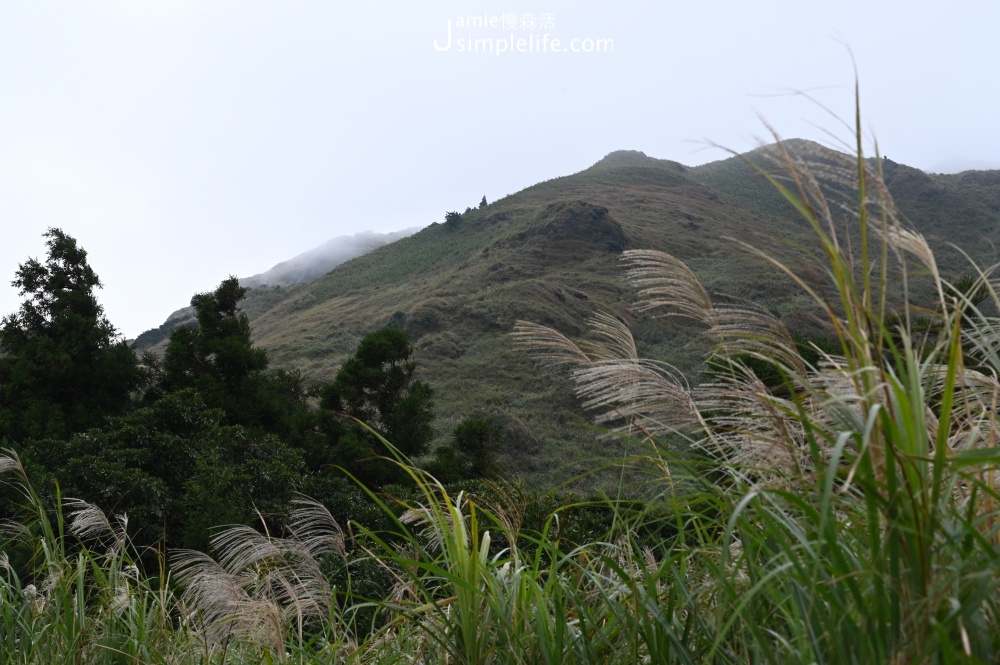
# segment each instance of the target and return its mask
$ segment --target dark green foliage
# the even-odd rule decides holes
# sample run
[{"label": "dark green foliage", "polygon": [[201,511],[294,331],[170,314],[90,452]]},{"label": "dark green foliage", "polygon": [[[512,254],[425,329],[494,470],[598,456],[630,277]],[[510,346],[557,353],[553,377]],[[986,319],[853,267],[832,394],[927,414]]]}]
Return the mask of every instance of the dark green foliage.
[{"label": "dark green foliage", "polygon": [[333,414],[345,414],[369,426],[393,445],[403,455],[414,459],[425,453],[433,434],[432,390],[426,383],[412,380],[416,364],[412,358],[413,350],[405,333],[396,328],[385,328],[369,334],[361,341],[354,355],[343,364],[334,381],[320,389],[321,407],[328,412],[320,415],[321,425],[332,447],[330,454],[333,460],[369,482],[379,484],[401,478],[396,466],[375,458],[392,456],[380,441],[363,427],[352,423],[346,424],[336,419]]},{"label": "dark green foliage", "polygon": [[169,333],[172,329],[173,323],[169,325],[165,323],[156,328],[145,331],[136,337],[133,343],[136,348],[145,349],[152,347],[169,338]]},{"label": "dark green foliage", "polygon": [[285,437],[301,446],[311,424],[306,406],[307,392],[300,374],[283,370],[268,372],[269,360],[266,351],[252,344],[250,324],[247,317],[239,308],[247,290],[239,285],[237,278],[229,277],[214,292],[198,294],[190,302],[196,310],[198,326],[181,326],[172,332],[163,363],[163,375],[158,394],[189,388],[197,390],[209,407],[222,409],[228,424],[237,424],[256,428]]},{"label": "dark green foliage", "polygon": [[0,329],[0,437],[18,443],[29,438],[62,437],[101,424],[106,416],[122,414],[131,407],[133,393],[140,389],[146,376],[134,354],[107,319],[93,291],[101,286],[97,275],[87,262],[87,252],[72,238],[57,228],[50,228],[44,235],[49,254],[45,263],[32,258],[19,267],[12,283],[26,299],[17,313],[4,317]]},{"label": "dark green foliage", "polygon": [[484,194],[478,208],[482,209],[487,207],[488,203],[486,198]]},{"label": "dark green foliage", "polygon": [[441,482],[448,483],[459,481],[464,477],[461,471],[461,464],[454,445],[445,445],[437,448],[434,452],[434,459],[426,466],[426,470],[434,477]]},{"label": "dark green foliage", "polygon": [[306,459],[316,446],[315,422],[306,402],[308,393],[299,373],[282,370],[269,372],[267,352],[252,344],[250,324],[239,307],[246,292],[234,277],[223,281],[214,292],[199,294],[192,299],[199,323],[174,329],[160,370],[153,362],[159,381],[146,393],[144,409],[62,442],[53,441],[36,456],[74,495],[134,515],[143,525],[136,538],[147,543],[162,539],[173,545],[207,547],[208,527],[222,523],[251,523],[259,521],[258,511],[265,515],[282,510],[293,490],[301,484]]},{"label": "dark green foliage", "polygon": [[435,460],[428,469],[437,479],[448,482],[463,479],[483,478],[496,475],[497,454],[502,432],[499,423],[490,418],[467,418],[454,429],[452,445],[440,446],[435,452]]},{"label": "dark green foliage", "polygon": [[103,428],[90,430],[63,441],[45,441],[31,456],[59,480],[63,495],[82,498],[115,513],[127,513],[131,519],[133,540],[142,545],[163,541],[172,546],[203,547],[207,545],[208,527],[226,523],[251,523],[257,520],[256,509],[265,514],[282,511],[301,481],[303,464],[300,453],[271,435],[239,426],[224,425],[222,410],[207,408],[196,391],[188,389],[168,394],[150,406],[137,409],[127,416],[111,419]]},{"label": "dark green foliage", "polygon": [[457,228],[461,225],[462,219],[462,214],[455,211],[447,212],[445,216],[445,224],[448,229],[453,230]]},{"label": "dark green foliage", "polygon": [[980,306],[989,296],[989,290],[985,282],[977,277],[967,274],[965,274],[953,283],[945,286],[948,294],[963,300],[967,299],[972,306]]},{"label": "dark green foliage", "polygon": [[459,424],[454,431],[454,446],[460,462],[460,468],[466,478],[474,478],[485,477],[494,471],[501,433],[501,426],[491,418],[468,418]]},{"label": "dark green foliage", "polygon": [[[245,293],[234,278],[224,281],[216,291],[193,297],[200,325],[175,329],[161,368],[149,357],[142,371],[130,348],[112,342],[113,331],[90,292],[99,282],[73,240],[52,229],[49,264],[28,263],[19,271],[17,285],[34,296],[16,317],[5,318],[5,369],[13,378],[27,373],[35,385],[4,381],[4,406],[38,425],[24,436],[47,437],[25,452],[32,462],[60,481],[63,495],[79,497],[131,517],[137,544],[164,541],[171,545],[207,546],[207,527],[222,523],[253,523],[261,513],[281,511],[303,478],[303,454],[297,448],[309,445],[314,424],[306,404],[306,388],[297,372],[268,372],[267,352],[252,345],[249,323],[238,307]],[[157,381],[145,395],[145,406],[126,414],[131,394],[148,378]],[[61,352],[43,355],[40,350]]]},{"label": "dark green foliage", "polygon": [[206,433],[203,439],[204,447],[197,458],[192,474],[185,484],[181,501],[185,523],[181,532],[184,546],[205,550],[212,528],[222,524],[250,524],[260,527],[262,519],[270,531],[281,525],[289,501],[302,484],[304,471],[301,453],[274,436],[239,427],[218,427]]},{"label": "dark green foliage", "polygon": [[[554,542],[562,541],[572,546],[604,540],[613,529],[615,521],[615,509],[610,502],[595,499],[588,501],[580,501],[571,494],[549,492],[531,497],[524,507],[524,516],[521,532],[529,541],[533,539],[541,541],[547,538]],[[550,518],[554,515],[558,515],[559,519],[550,524]]]},{"label": "dark green foliage", "polygon": [[[150,357],[141,370],[132,350],[113,340],[114,332],[90,291],[100,284],[74,240],[55,230],[49,231],[50,260],[45,266],[33,260],[22,266],[15,284],[33,296],[18,315],[4,319],[3,398],[4,432],[9,436],[46,437],[24,452],[32,464],[60,481],[63,495],[78,497],[131,517],[136,543],[207,547],[209,527],[223,523],[254,523],[282,511],[303,480],[305,454],[316,448],[315,421],[306,404],[307,391],[299,374],[287,371],[268,372],[268,354],[252,344],[250,325],[238,306],[246,293],[234,277],[225,281],[213,292],[193,297],[199,325],[175,329],[161,367]],[[132,394],[147,379],[158,379],[145,396],[145,406],[126,414]]]},{"label": "dark green foliage", "polygon": [[392,314],[386,327],[401,329],[404,329],[405,323],[407,318],[405,312],[398,310]]},{"label": "dark green foliage", "polygon": [[240,286],[236,277],[229,277],[214,292],[195,295],[190,302],[197,312],[198,326],[184,326],[174,330],[164,358],[162,387],[166,392],[184,388],[196,388],[209,405],[223,408],[230,414],[241,414],[254,380],[268,367],[267,352],[252,345],[251,330],[247,316],[239,310],[239,304],[245,296],[247,290]]}]

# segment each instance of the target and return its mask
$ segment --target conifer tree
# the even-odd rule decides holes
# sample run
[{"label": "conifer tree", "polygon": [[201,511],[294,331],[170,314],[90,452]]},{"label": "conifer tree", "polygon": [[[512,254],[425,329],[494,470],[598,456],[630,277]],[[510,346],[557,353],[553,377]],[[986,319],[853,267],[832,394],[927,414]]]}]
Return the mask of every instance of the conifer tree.
[{"label": "conifer tree", "polygon": [[142,387],[145,375],[135,355],[108,320],[94,292],[102,286],[97,275],[87,262],[87,253],[75,240],[58,228],[50,228],[44,235],[48,252],[47,260],[31,259],[20,265],[12,282],[25,299],[18,312],[5,316],[0,323],[0,437],[15,445],[26,439],[62,438],[102,423],[106,417],[125,413],[131,407],[133,394]]},{"label": "conifer tree", "polygon": [[215,291],[195,295],[190,302],[196,311],[198,324],[179,327],[172,332],[163,363],[163,374],[159,389],[163,394],[185,389],[195,389],[209,407],[223,410],[227,424],[256,427],[290,440],[300,435],[299,426],[308,427],[308,423],[297,422],[306,410],[305,389],[298,373],[285,371],[268,371],[269,359],[265,350],[253,344],[249,319],[240,306],[248,290],[240,285],[237,277],[230,277],[222,282]]},{"label": "conifer tree", "polygon": [[[395,328],[385,328],[368,334],[360,343],[354,355],[343,364],[334,381],[320,389],[321,407],[329,412],[349,415],[371,427],[404,455],[414,459],[427,452],[433,433],[432,389],[425,382],[413,380],[416,362],[412,359],[413,349],[405,333]],[[362,427],[337,425],[328,431],[328,437],[332,439],[332,454],[334,462],[347,468],[359,478],[375,484],[398,481],[405,478],[393,465],[376,459],[391,457],[391,453]]]}]

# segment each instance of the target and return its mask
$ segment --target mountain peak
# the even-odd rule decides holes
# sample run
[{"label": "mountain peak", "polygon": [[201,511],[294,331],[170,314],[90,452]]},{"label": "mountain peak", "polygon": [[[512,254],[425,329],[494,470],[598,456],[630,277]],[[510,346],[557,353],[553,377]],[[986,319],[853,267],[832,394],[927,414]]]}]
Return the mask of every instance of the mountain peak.
[{"label": "mountain peak", "polygon": [[593,166],[610,165],[635,164],[647,163],[659,161],[648,156],[643,152],[635,150],[617,150],[607,154]]}]

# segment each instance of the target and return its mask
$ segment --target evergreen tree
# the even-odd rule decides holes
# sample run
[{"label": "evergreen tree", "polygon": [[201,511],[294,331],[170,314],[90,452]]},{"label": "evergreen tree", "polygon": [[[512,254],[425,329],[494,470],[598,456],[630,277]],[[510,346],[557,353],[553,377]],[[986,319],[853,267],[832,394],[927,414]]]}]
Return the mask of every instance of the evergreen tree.
[{"label": "evergreen tree", "polygon": [[107,416],[123,414],[131,407],[133,394],[143,386],[145,375],[135,355],[108,320],[94,293],[101,285],[99,278],[87,262],[87,253],[73,238],[56,228],[51,228],[44,235],[49,255],[44,262],[32,258],[20,265],[12,283],[26,299],[18,312],[4,317],[0,326],[0,439],[6,438],[12,443],[48,437],[62,438],[102,423]]},{"label": "evergreen tree", "polygon": [[198,326],[183,326],[173,330],[164,358],[162,387],[167,391],[190,387],[199,390],[210,406],[225,408],[244,393],[248,383],[257,375],[267,369],[268,359],[265,351],[252,345],[249,319],[238,306],[245,297],[246,289],[240,286],[237,277],[229,277],[214,292],[197,294],[190,301],[196,312]]},{"label": "evergreen tree", "polygon": [[[321,406],[329,412],[349,415],[371,427],[407,457],[415,458],[425,453],[433,436],[432,390],[426,383],[412,380],[416,365],[412,357],[413,350],[405,333],[399,329],[385,328],[367,335],[359,345],[354,355],[345,362],[332,383],[321,389]],[[361,426],[344,426],[328,416],[324,422],[333,447],[331,454],[335,463],[344,466],[364,480],[376,484],[401,480],[393,465],[378,461],[376,457],[392,457],[381,443]]]},{"label": "evergreen tree", "polygon": [[457,229],[461,224],[463,219],[462,214],[455,211],[446,212],[445,219],[445,224],[448,229],[453,230]]},{"label": "evergreen tree", "polygon": [[437,447],[434,453],[434,459],[426,469],[441,482],[453,482],[466,479],[485,478],[498,473],[497,458],[501,442],[502,428],[494,419],[486,417],[464,419],[453,431],[453,444]]},{"label": "evergreen tree", "polygon": [[307,410],[305,388],[299,375],[293,372],[277,371],[268,372],[269,361],[266,351],[253,344],[251,327],[247,316],[239,309],[247,290],[240,286],[237,277],[229,277],[215,291],[195,295],[190,302],[196,311],[198,325],[179,327],[173,331],[165,354],[160,391],[167,393],[183,389],[195,389],[209,407],[223,410],[228,424],[256,427],[278,435],[296,444],[295,437],[302,434],[297,430],[311,426],[302,419]]}]

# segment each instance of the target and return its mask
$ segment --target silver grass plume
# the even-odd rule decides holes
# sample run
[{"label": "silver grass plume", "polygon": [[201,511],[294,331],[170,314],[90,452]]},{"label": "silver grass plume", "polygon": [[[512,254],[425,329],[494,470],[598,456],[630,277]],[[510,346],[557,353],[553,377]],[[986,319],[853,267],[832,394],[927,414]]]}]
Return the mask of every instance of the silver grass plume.
[{"label": "silver grass plume", "polygon": [[596,339],[577,344],[551,328],[518,320],[512,334],[520,345],[541,361],[553,365],[570,364],[577,394],[586,409],[601,411],[597,418],[598,423],[615,425],[616,431],[631,432],[635,430],[656,434],[700,426],[700,419],[681,376],[668,364],[639,358],[633,337],[627,326],[614,316],[599,311],[588,321]]},{"label": "silver grass plume", "polygon": [[64,502],[64,506],[69,512],[70,521],[69,528],[71,533],[82,539],[99,538],[110,536],[114,539],[111,548],[112,552],[119,552],[125,543],[127,534],[128,518],[126,514],[116,515],[113,524],[99,507],[81,499],[67,498]]},{"label": "silver grass plume", "polygon": [[342,529],[322,503],[306,496],[298,496],[291,502],[294,507],[291,512],[289,528],[295,538],[314,559],[331,554],[345,555],[345,541]]},{"label": "silver grass plume", "polygon": [[[618,431],[638,431],[654,439],[674,432],[690,433],[699,446],[710,447],[732,465],[731,470],[742,475],[748,468],[758,480],[777,481],[798,477],[810,466],[810,452],[802,422],[795,412],[800,403],[814,422],[830,427],[826,440],[831,447],[838,438],[837,431],[863,432],[874,390],[862,395],[860,375],[875,371],[875,367],[848,368],[841,359],[821,354],[820,367],[807,366],[785,326],[769,314],[746,306],[715,305],[692,271],[682,262],[660,251],[626,251],[622,259],[629,267],[627,277],[639,290],[638,310],[665,316],[682,316],[704,324],[706,334],[716,345],[716,354],[726,360],[726,368],[709,383],[692,390],[668,365],[639,358],[627,327],[613,316],[599,315],[591,319],[592,341],[576,344],[555,330],[519,321],[513,333],[518,342],[542,360],[555,364],[570,364],[578,396],[585,408],[598,411],[597,423],[619,423]],[[799,404],[776,395],[748,368],[736,360],[741,353],[776,363],[801,399]],[[710,412],[710,423],[701,416]]]},{"label": "silver grass plume", "polygon": [[444,510],[436,510],[419,506],[409,509],[402,514],[399,519],[401,523],[423,528],[417,533],[431,551],[442,551],[445,545],[446,532],[460,535],[467,541],[469,533],[469,527],[466,520],[466,508],[469,502],[464,492],[459,492],[453,503],[447,503]]},{"label": "silver grass plume", "polygon": [[194,550],[178,550],[172,553],[175,580],[184,590],[180,601],[196,614],[196,618],[202,624],[206,642],[215,645],[226,643],[231,636],[256,637],[258,626],[255,615],[248,610],[253,600],[232,575],[208,555]]},{"label": "silver grass plume", "polygon": [[13,471],[19,474],[22,478],[26,478],[26,474],[23,465],[15,451],[11,449],[5,449],[6,456],[0,456],[0,473],[5,473]]},{"label": "silver grass plume", "polygon": [[573,374],[582,404],[586,409],[601,411],[594,420],[599,424],[613,425],[616,431],[656,436],[699,428],[702,424],[695,404],[681,377],[667,364],[645,359],[599,361],[588,367],[578,369]]},{"label": "silver grass plume", "polygon": [[176,579],[184,589],[182,600],[199,615],[206,628],[209,643],[220,644],[231,636],[261,642],[273,650],[281,648],[287,627],[293,626],[301,637],[304,624],[310,619],[327,620],[333,607],[333,591],[321,567],[320,560],[327,555],[345,556],[343,531],[322,504],[305,496],[294,499],[290,520],[290,535],[286,538],[276,538],[247,526],[232,526],[221,530],[211,540],[212,549],[217,552],[217,560],[199,552],[183,550],[172,553]]},{"label": "silver grass plume", "polygon": [[900,259],[900,263],[904,263],[903,255],[909,255],[917,259],[929,273],[933,281],[942,311],[948,311],[943,285],[934,254],[923,235],[916,231],[908,229],[896,224],[882,229],[876,226],[872,227],[894,251]]},{"label": "silver grass plume", "polygon": [[750,369],[739,363],[733,363],[729,372],[724,373],[713,381],[697,388],[697,408],[713,413],[708,437],[700,444],[704,447],[711,444],[723,459],[729,459],[736,467],[773,477],[777,475],[788,477],[798,476],[807,464],[808,452],[805,433],[800,422],[792,416],[796,406],[786,399],[777,397]]},{"label": "silver grass plume", "polygon": [[635,303],[635,309],[640,312],[652,310],[667,310],[660,315],[685,317],[702,323],[709,328],[716,326],[718,322],[712,300],[693,271],[683,262],[668,254],[652,250],[629,250],[622,254],[622,259],[628,266],[626,277],[638,290],[641,299]]},{"label": "silver grass plume", "polygon": [[640,299],[634,307],[641,312],[652,312],[658,316],[678,316],[694,320],[706,326],[706,335],[718,345],[718,352],[728,356],[748,354],[767,360],[777,360],[786,367],[799,373],[804,373],[806,369],[785,326],[773,316],[750,306],[715,305],[693,271],[681,261],[665,253],[651,250],[628,250],[622,253],[622,261],[627,265],[626,278],[637,288]]},{"label": "silver grass plume", "polygon": [[[790,377],[804,377],[809,371],[784,326],[771,316],[748,307],[717,307],[686,264],[660,251],[627,251],[622,259],[631,266],[627,277],[641,289],[638,309],[693,319],[706,326],[705,334],[716,343],[716,354],[729,359],[727,367],[713,382],[692,389],[678,372],[666,363],[639,358],[631,333],[619,319],[602,313],[591,318],[592,340],[576,344],[554,330],[519,321],[513,333],[520,344],[548,363],[573,365],[572,377],[584,408],[598,412],[595,422],[614,426],[614,431],[640,435],[655,440],[679,432],[732,464],[731,471],[752,469],[758,478],[774,480],[794,476],[808,460],[808,449],[801,424],[788,416],[794,412],[793,403],[775,396],[752,371],[732,358],[743,353],[777,362]],[[702,417],[711,412],[710,423]]]}]

